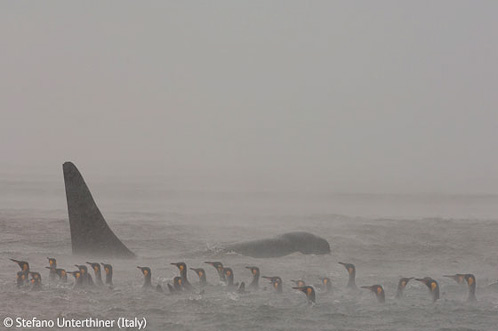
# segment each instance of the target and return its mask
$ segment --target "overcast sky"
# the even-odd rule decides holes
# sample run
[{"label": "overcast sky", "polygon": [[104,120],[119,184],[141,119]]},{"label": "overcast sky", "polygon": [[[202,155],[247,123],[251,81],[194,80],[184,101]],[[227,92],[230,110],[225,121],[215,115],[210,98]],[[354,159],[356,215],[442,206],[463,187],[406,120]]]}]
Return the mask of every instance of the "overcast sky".
[{"label": "overcast sky", "polygon": [[172,178],[180,185],[244,189],[325,190],[336,192],[395,192],[498,193],[498,1],[100,1],[1,1],[0,6],[0,172],[4,175],[62,176],[61,163],[72,159],[85,175]]}]

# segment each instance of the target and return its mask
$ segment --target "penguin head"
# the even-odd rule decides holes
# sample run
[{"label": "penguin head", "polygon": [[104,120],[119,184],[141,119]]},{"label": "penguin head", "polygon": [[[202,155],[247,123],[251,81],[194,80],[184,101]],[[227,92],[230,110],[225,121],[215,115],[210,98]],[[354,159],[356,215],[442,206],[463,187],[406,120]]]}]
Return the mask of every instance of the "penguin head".
[{"label": "penguin head", "polygon": [[206,262],[204,263],[209,264],[211,265],[217,269],[219,273],[222,273],[224,268],[223,264],[220,262]]},{"label": "penguin head", "polygon": [[433,299],[433,303],[434,302],[439,299],[440,295],[439,290],[439,286],[437,282],[438,281],[436,281],[430,277],[425,277],[421,279],[417,278],[415,280],[419,281],[425,284],[429,289]]},{"label": "penguin head", "polygon": [[18,285],[22,285],[26,280],[26,273],[22,271],[18,271],[20,272],[17,272],[17,283]]},{"label": "penguin head", "polygon": [[279,292],[282,290],[282,279],[278,276],[262,276],[262,278],[269,279],[273,287]]},{"label": "penguin head", "polygon": [[302,292],[306,295],[310,303],[311,302],[315,302],[315,292],[313,287],[309,286],[298,286],[292,288]]},{"label": "penguin head", "polygon": [[99,263],[85,262],[88,264],[89,264],[96,274],[100,273],[101,270],[100,265]]},{"label": "penguin head", "polygon": [[41,275],[37,272],[29,272],[29,274],[30,274],[32,278],[31,281],[33,284],[37,284],[41,283]]},{"label": "penguin head", "polygon": [[56,267],[57,265],[56,259],[54,258],[47,257],[49,264],[50,267]]},{"label": "penguin head", "polygon": [[305,282],[302,280],[290,280],[296,284],[296,287],[302,288],[306,286]]},{"label": "penguin head", "polygon": [[400,289],[404,289],[410,280],[414,279],[414,277],[410,277],[408,278],[402,278],[399,280],[398,287]]},{"label": "penguin head", "polygon": [[81,276],[81,272],[79,271],[74,271],[70,272],[66,272],[73,275],[75,279],[77,285],[82,279]]},{"label": "penguin head", "polygon": [[192,270],[197,274],[200,279],[201,277],[201,279],[205,277],[205,272],[203,268],[189,268]]},{"label": "penguin head", "polygon": [[472,274],[467,274],[465,275],[465,279],[467,282],[469,291],[469,295],[467,299],[467,301],[472,302],[477,300],[475,295],[476,287],[476,280],[474,275]]},{"label": "penguin head", "polygon": [[332,283],[330,279],[331,278],[325,277],[319,279],[321,280],[323,286],[325,287],[327,291],[331,291],[332,289]]},{"label": "penguin head", "polygon": [[280,277],[275,277],[273,281],[272,279],[272,284],[275,289],[280,292],[282,289],[282,281]]},{"label": "penguin head", "polygon": [[233,270],[230,268],[224,268],[223,271],[223,273],[227,279],[228,281],[233,280],[234,276],[233,274]]},{"label": "penguin head", "polygon": [[423,283],[426,284],[431,280],[433,279],[430,277],[425,277],[423,278],[415,278],[415,280]]},{"label": "penguin head", "polygon": [[376,296],[380,296],[384,295],[384,291],[381,285],[373,285],[371,286],[361,286],[361,288],[363,288],[368,289],[376,294]]},{"label": "penguin head", "polygon": [[347,263],[339,262],[339,264],[343,265],[346,269],[347,270],[349,275],[352,276],[350,275],[355,275],[355,265],[350,263]]},{"label": "penguin head", "polygon": [[107,276],[108,275],[112,275],[113,271],[112,265],[110,264],[101,263],[101,264],[104,268],[104,270]]},{"label": "penguin head", "polygon": [[476,286],[476,282],[475,277],[473,274],[465,274],[465,276],[464,277],[467,282],[468,286],[470,287],[474,287]]},{"label": "penguin head", "polygon": [[84,265],[75,265],[79,270],[81,274],[81,276],[84,276],[88,274],[88,268]]},{"label": "penguin head", "polygon": [[253,275],[253,276],[258,277],[260,275],[260,271],[258,267],[254,266],[246,266],[245,268],[250,270]]},{"label": "penguin head", "polygon": [[174,276],[173,282],[175,289],[180,289],[183,285],[183,281],[181,277],[177,276],[175,278]]},{"label": "penguin head", "polygon": [[55,270],[57,274],[60,278],[65,278],[67,275],[67,271],[66,273],[65,269],[55,269]]},{"label": "penguin head", "polygon": [[13,259],[9,259],[12,261],[18,264],[22,271],[24,272],[28,272],[29,270],[29,263],[25,261],[21,261]]},{"label": "penguin head", "polygon": [[185,273],[187,269],[186,264],[183,262],[178,262],[176,263],[171,263],[171,265],[173,265],[177,266],[177,267],[181,273]]},{"label": "penguin head", "polygon": [[378,301],[382,303],[386,302],[385,301],[385,294],[383,289],[381,285],[374,285],[370,286],[362,286],[362,288],[364,288],[368,289],[373,292],[376,296]]},{"label": "penguin head", "polygon": [[453,275],[443,275],[443,277],[450,278],[452,279],[459,284],[463,284],[463,283],[465,280],[465,274],[457,274]]},{"label": "penguin head", "polygon": [[425,277],[421,279],[419,278],[414,279],[425,284],[431,291],[432,292],[436,290],[438,286],[436,281],[430,277]]},{"label": "penguin head", "polygon": [[139,268],[143,274],[146,278],[151,276],[151,269],[148,267],[143,267],[137,266],[138,270]]}]

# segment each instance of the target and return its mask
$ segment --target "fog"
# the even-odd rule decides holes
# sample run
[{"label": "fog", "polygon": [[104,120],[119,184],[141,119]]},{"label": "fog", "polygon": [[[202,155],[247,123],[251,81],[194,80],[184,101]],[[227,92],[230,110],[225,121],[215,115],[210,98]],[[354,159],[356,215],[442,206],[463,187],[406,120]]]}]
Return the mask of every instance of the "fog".
[{"label": "fog", "polygon": [[[498,19],[498,1],[208,1],[0,1],[0,318],[7,327],[8,318],[68,319],[144,319],[151,330],[462,330],[496,330],[498,243],[498,156],[496,149],[498,122]],[[76,272],[65,282],[50,278],[47,257],[57,258],[57,267],[71,272],[87,261],[113,265],[113,286],[99,286],[95,271],[96,286],[84,284]],[[75,174],[61,173],[64,161],[73,161],[81,172],[101,213],[116,236],[137,256],[135,260],[117,259],[110,251],[113,237]],[[386,303],[381,305],[370,291],[347,289],[346,284],[352,275],[339,262],[354,263],[358,287],[380,284],[385,289]],[[283,293],[275,293],[273,284],[262,278],[258,290],[248,288],[254,278],[247,266],[258,266],[262,276],[281,276]],[[406,287],[403,299],[394,299],[400,277],[431,277],[441,297],[435,302],[435,289],[413,279]],[[246,241],[263,255],[291,253],[281,257],[259,259],[228,249]],[[207,261],[220,261],[239,284],[248,284],[247,291],[223,281]],[[316,290],[316,305],[309,305],[305,296],[295,289],[292,280],[303,280]],[[332,254],[301,254],[301,248],[327,240]],[[25,275],[11,259],[29,262],[32,279],[38,271],[37,286],[23,283]],[[443,275],[470,275],[464,286]],[[190,268],[205,268],[206,287]],[[143,288],[145,275],[163,293]],[[181,271],[182,286],[170,288]],[[78,235],[94,235],[88,242],[79,242]],[[150,274],[140,273],[136,266],[150,267]],[[71,249],[78,245],[90,248],[82,253]],[[330,290],[320,282],[329,277]],[[183,270],[170,263],[185,262]],[[478,302],[466,302],[473,294]],[[187,288],[187,274],[193,288]]]},{"label": "fog", "polygon": [[67,160],[74,161],[86,176],[151,181],[160,180],[174,188],[249,191],[318,191],[356,193],[419,193],[498,194],[498,157],[496,153],[498,59],[497,17],[498,3],[491,1],[372,1],[277,1],[133,2],[129,1],[39,2],[10,1],[0,3],[0,156],[1,177],[61,178],[61,164]]}]

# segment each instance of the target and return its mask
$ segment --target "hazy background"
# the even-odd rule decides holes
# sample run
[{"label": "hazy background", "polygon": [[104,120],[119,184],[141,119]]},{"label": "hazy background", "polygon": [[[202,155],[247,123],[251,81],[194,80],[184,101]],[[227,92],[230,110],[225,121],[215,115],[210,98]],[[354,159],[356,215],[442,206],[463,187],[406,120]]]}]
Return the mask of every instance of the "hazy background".
[{"label": "hazy background", "polygon": [[[485,330],[496,331],[498,323],[498,166],[498,1],[219,1],[0,1],[0,298],[0,316],[89,318],[147,317],[149,329],[164,330],[268,330]],[[59,267],[70,269],[96,257],[73,256],[61,164],[72,160],[82,172],[103,215],[117,236],[138,256],[136,261],[104,260],[114,266],[114,290],[71,290],[72,282],[63,286],[48,283],[47,256],[56,256]],[[296,253],[277,259],[259,259],[218,252],[225,244],[269,237],[292,231],[307,231],[321,236],[330,243],[332,254],[316,256]],[[143,278],[135,265],[151,266],[153,285],[170,283],[179,272],[170,262],[185,261],[189,267],[205,267],[210,285],[205,292],[170,296],[142,290]],[[238,282],[251,280],[247,265],[259,266],[263,275],[278,275],[284,278],[284,294],[276,295],[268,290],[239,295],[223,289],[213,268],[202,263],[212,259],[232,268]],[[9,258],[29,261],[31,270],[43,273],[44,288],[41,292],[15,288],[15,276],[19,268]],[[292,289],[290,279],[302,279],[314,286],[323,275],[332,279],[332,295],[317,291],[317,305],[309,308],[303,295]],[[353,294],[345,290],[348,274],[339,261],[356,264],[358,286],[382,284],[386,292],[386,305],[378,305],[372,294],[365,290]],[[441,301],[432,305],[425,285],[411,280],[401,301],[392,300],[400,277],[434,277],[441,285]],[[442,274],[474,273],[477,283],[478,303],[464,303],[468,290]],[[190,281],[197,287],[197,276],[189,272]]]},{"label": "hazy background", "polygon": [[497,141],[498,117],[498,37],[498,1],[246,1],[149,1],[145,2],[111,1],[50,2],[4,1],[0,3],[0,177],[47,178],[62,179],[62,162],[72,159],[85,175],[154,181],[155,175],[171,187],[216,190],[274,190],[388,193],[498,193]]}]

